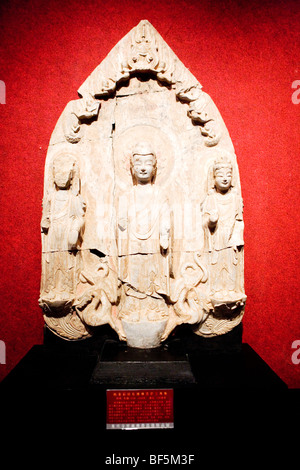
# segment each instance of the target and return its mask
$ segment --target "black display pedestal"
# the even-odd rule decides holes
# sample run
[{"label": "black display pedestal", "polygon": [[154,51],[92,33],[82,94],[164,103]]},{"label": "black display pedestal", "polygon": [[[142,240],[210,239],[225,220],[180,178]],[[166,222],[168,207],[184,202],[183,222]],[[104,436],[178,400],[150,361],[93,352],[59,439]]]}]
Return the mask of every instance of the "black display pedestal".
[{"label": "black display pedestal", "polygon": [[242,326],[240,325],[226,335],[209,339],[198,337],[187,327],[181,327],[159,348],[151,350],[140,350],[129,348],[123,343],[119,342],[115,333],[108,327],[101,327],[98,334],[84,341],[70,342],[62,340],[45,328],[44,344],[34,346],[2,382],[0,386],[1,390],[17,389],[50,390],[96,390],[100,388],[127,387],[151,387],[155,386],[179,388],[186,387],[192,390],[245,389],[261,389],[283,390],[287,388],[285,384],[248,344],[242,343]]},{"label": "black display pedestal", "polygon": [[102,386],[108,388],[148,388],[156,387],[160,388],[188,386],[195,385],[196,381],[191,369],[190,363],[187,355],[179,342],[170,343],[168,346],[152,349],[141,350],[128,347],[114,340],[106,340],[89,382],[89,386]]},{"label": "black display pedestal", "polygon": [[[212,443],[215,435],[221,433],[222,439],[238,439],[242,424],[247,430],[249,421],[255,426],[266,414],[271,398],[276,397],[276,405],[271,407],[270,414],[278,417],[280,403],[289,402],[286,395],[287,387],[283,382],[248,344],[242,344],[242,327],[238,327],[228,334],[208,341],[193,334],[189,328],[179,328],[159,349],[143,351],[134,350],[119,342],[115,333],[108,327],[102,327],[97,334],[90,339],[78,342],[65,342],[45,329],[44,344],[34,346],[0,384],[0,395],[8,397],[15,395],[13,410],[18,406],[19,414],[27,409],[29,417],[23,421],[31,423],[34,409],[29,403],[34,400],[41,421],[34,428],[49,427],[49,422],[59,433],[61,422],[65,423],[61,431],[64,440],[66,422],[70,423],[70,431],[89,434],[89,443],[94,440],[94,446],[98,446],[101,438],[101,446],[97,452],[100,467],[110,455],[140,455],[140,468],[149,468],[142,465],[142,459],[146,461],[152,453],[195,455],[195,466],[200,467],[202,447],[200,436]],[[106,390],[115,389],[136,389],[171,388],[174,392],[174,429],[145,429],[130,431],[106,429]]]},{"label": "black display pedestal", "polygon": [[[180,328],[160,348],[150,351],[134,350],[119,342],[115,333],[108,327],[101,327],[98,334],[87,340],[76,342],[65,342],[46,330],[43,344],[34,346],[0,384],[0,395],[8,413],[8,422],[13,428],[13,443],[18,432],[23,443],[27,435],[31,443],[40,436],[46,442],[65,443],[69,435],[69,448],[77,458],[77,444],[80,440],[80,453],[84,449],[96,449],[97,465],[105,469],[105,463],[114,456],[136,456],[140,458],[138,468],[147,468],[151,456],[164,454],[168,458],[172,456],[185,462],[185,456],[191,456],[193,468],[200,468],[204,453],[214,456],[216,451],[223,456],[235,451],[247,441],[251,447],[255,436],[257,446],[266,446],[266,436],[270,437],[276,430],[276,438],[288,413],[282,407],[298,398],[270,368],[249,345],[242,343],[242,328],[238,327],[227,335],[208,341],[193,334],[189,328]],[[149,389],[158,387],[174,389],[174,429],[143,429],[131,431],[106,429],[106,389]],[[13,413],[18,417],[12,419]],[[293,409],[294,417],[296,405]]]}]

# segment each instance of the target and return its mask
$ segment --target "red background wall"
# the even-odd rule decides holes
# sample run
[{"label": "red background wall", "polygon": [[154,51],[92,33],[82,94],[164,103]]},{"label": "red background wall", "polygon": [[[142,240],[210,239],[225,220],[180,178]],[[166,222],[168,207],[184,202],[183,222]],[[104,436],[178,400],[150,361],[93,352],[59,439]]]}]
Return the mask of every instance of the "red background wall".
[{"label": "red background wall", "polygon": [[42,343],[43,319],[38,305],[41,253],[40,226],[44,163],[51,133],[66,104],[77,97],[76,90],[119,40],[142,19],[149,20],[181,60],[197,78],[216,104],[230,133],[238,157],[245,209],[245,284],[248,300],[244,322],[244,338],[291,388],[300,388],[300,366],[292,363],[292,342],[300,338],[298,273],[299,265],[299,121],[300,105],[292,103],[292,83],[300,77],[299,63],[300,37],[300,1],[242,1],[150,0],[146,2],[120,1],[43,0],[15,1],[1,0],[1,42],[0,79],[6,83],[6,104],[1,104],[1,179],[1,256],[0,339],[6,343],[6,365],[0,364],[0,380],[9,372],[34,344]]}]

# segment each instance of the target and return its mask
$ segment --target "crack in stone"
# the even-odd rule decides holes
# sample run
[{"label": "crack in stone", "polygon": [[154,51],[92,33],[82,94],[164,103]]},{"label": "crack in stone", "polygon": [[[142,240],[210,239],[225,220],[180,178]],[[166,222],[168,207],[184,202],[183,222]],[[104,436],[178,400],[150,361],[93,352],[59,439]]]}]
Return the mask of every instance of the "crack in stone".
[{"label": "crack in stone", "polygon": [[154,252],[144,253],[136,252],[128,254],[117,255],[118,258],[123,258],[127,256],[135,256],[140,255],[144,256],[157,254],[161,254],[161,252],[160,251],[156,251]]},{"label": "crack in stone", "polygon": [[[94,254],[100,258],[121,258],[127,256],[131,256],[142,255],[146,256],[150,254],[161,254],[161,252],[159,251],[147,253],[141,253],[139,252],[121,255],[115,255],[102,252],[96,248],[79,248],[75,250],[51,250],[47,251],[43,250],[42,253],[63,253],[70,252],[68,253],[75,252],[73,253],[89,251]],[[201,252],[198,250],[179,250],[173,251],[168,254],[195,254]],[[225,247],[217,250],[213,250],[220,252],[226,250],[232,249],[234,247],[233,246]],[[203,251],[200,255],[212,253],[213,251]]]},{"label": "crack in stone", "polygon": [[119,93],[121,94],[116,94],[116,98],[121,98],[134,96],[148,94],[150,95],[152,93],[164,93],[171,90],[167,90],[164,89],[160,90],[149,90],[139,91],[125,94]]},{"label": "crack in stone", "polygon": [[[112,157],[113,173],[113,184],[112,199],[114,203],[116,199],[116,164],[115,160],[114,141],[114,137],[116,130],[116,115],[117,99],[115,99],[114,104],[113,112],[113,116],[112,117],[113,121],[111,124],[111,133],[109,138],[111,139],[111,153]],[[114,214],[114,209],[111,214],[110,227],[112,227],[115,225]]]}]

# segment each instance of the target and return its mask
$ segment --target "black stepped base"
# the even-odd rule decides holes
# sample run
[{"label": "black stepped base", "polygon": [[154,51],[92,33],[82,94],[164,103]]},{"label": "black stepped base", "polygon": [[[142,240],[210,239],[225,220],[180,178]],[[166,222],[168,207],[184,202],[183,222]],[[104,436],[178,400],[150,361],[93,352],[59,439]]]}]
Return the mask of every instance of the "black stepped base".
[{"label": "black stepped base", "polygon": [[176,341],[171,342],[159,348],[142,350],[128,347],[113,340],[107,340],[104,345],[101,355],[94,370],[90,381],[90,385],[94,385],[103,386],[107,388],[116,388],[123,387],[127,388],[150,387],[175,387],[195,385],[196,383],[187,354],[184,351],[180,342]]},{"label": "black stepped base", "polygon": [[238,327],[222,337],[208,339],[199,337],[188,328],[182,328],[176,332],[159,348],[147,350],[140,350],[127,347],[125,343],[119,342],[113,330],[108,327],[101,330],[93,337],[84,341],[72,342],[62,340],[46,330],[44,344],[34,346],[2,382],[1,389],[9,389],[20,388],[40,390],[90,390],[99,388],[128,387],[168,387],[177,388],[181,386],[196,388],[197,390],[222,388],[255,389],[287,389],[285,384],[248,344],[242,344],[242,328]]}]

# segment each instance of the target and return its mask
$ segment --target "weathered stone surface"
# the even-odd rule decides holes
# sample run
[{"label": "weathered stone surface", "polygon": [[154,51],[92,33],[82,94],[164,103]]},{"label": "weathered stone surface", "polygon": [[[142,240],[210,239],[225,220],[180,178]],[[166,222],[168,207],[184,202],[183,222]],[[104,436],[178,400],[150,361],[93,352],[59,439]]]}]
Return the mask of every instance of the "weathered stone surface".
[{"label": "weathered stone surface", "polygon": [[[94,327],[109,323],[128,344],[141,348],[156,347],[178,324],[191,323],[197,335],[208,336],[223,334],[239,323],[243,317],[246,299],[243,283],[243,207],[237,162],[230,136],[217,108],[196,79],[184,66],[150,23],[144,20],[119,42],[79,89],[79,99],[67,104],[52,134],[46,158],[42,226],[43,259],[40,304],[43,308],[45,321],[50,329],[66,339],[75,340],[91,335]],[[56,173],[69,172],[69,177],[61,184]]]}]

